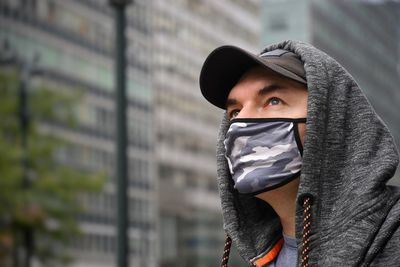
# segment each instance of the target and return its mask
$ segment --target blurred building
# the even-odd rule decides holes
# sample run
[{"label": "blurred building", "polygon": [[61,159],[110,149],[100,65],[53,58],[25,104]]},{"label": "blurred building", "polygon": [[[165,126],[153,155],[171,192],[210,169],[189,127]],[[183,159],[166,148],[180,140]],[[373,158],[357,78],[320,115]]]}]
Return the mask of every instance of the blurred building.
[{"label": "blurred building", "polygon": [[[223,251],[224,235],[216,179],[215,146],[218,127],[223,112],[205,101],[199,92],[198,79],[201,65],[211,50],[222,44],[234,44],[255,52],[260,50],[260,0],[224,0],[219,1],[203,0],[155,1],[137,0],[127,10],[127,27],[128,51],[127,88],[129,96],[129,193],[130,225],[129,234],[131,266],[195,266],[202,267],[218,265]],[[75,267],[106,266],[115,266],[116,250],[115,142],[114,85],[114,13],[107,0],[1,0],[0,5],[0,42],[8,42],[24,59],[30,59],[35,52],[40,54],[39,68],[45,72],[40,82],[59,90],[75,90],[82,93],[83,99],[77,108],[79,127],[72,129],[60,124],[43,125],[59,135],[73,142],[75,145],[56,154],[60,161],[83,170],[105,170],[109,177],[104,192],[84,197],[82,205],[87,209],[80,217],[83,235],[72,243],[71,251],[76,258]],[[230,266],[243,265],[234,253]]]},{"label": "blurred building", "polygon": [[311,40],[311,35],[312,31],[310,29],[311,18],[310,13],[310,4],[311,0],[263,0],[261,9],[262,31],[261,41],[263,45],[279,42],[283,40],[290,39],[298,40],[308,42]]},{"label": "blurred building", "polygon": [[[337,0],[322,1],[312,0],[265,0],[263,4],[263,15],[262,19],[263,29],[262,38],[264,45],[286,39],[294,39],[309,42],[333,57],[348,70],[360,86],[377,112],[389,127],[396,140],[398,146],[400,146],[400,119],[397,109],[400,104],[400,48],[400,3],[396,1],[374,0],[355,0],[351,1]],[[398,170],[395,183],[400,184],[400,175]]]},{"label": "blurred building", "polygon": [[[82,92],[83,100],[77,107],[78,119],[78,127],[73,129],[60,124],[43,125],[60,136],[73,142],[73,146],[60,152],[57,156],[62,162],[83,170],[105,170],[109,177],[103,193],[85,197],[82,205],[87,209],[80,219],[83,235],[72,244],[72,253],[77,259],[75,266],[115,266],[116,255],[115,140],[114,85],[114,26],[113,12],[106,0],[59,1],[55,0],[1,0],[0,5],[0,43],[7,42],[21,57],[29,60],[35,52],[40,55],[39,67],[44,73],[41,83],[58,90],[76,90]],[[128,27],[126,32],[128,43],[127,89],[129,97],[128,111],[129,125],[129,198],[130,220],[129,237],[131,266],[158,266],[158,208],[156,164],[154,154],[155,139],[153,113],[153,95],[150,72],[152,49],[150,19],[150,1],[135,0],[135,8],[128,9]]]},{"label": "blurred building", "polygon": [[[218,126],[222,117],[222,111],[207,103],[201,95],[198,83],[200,69],[207,55],[216,47],[225,44],[232,44],[243,47],[255,52],[259,50],[261,27],[259,19],[260,1],[254,0],[237,1],[187,0],[154,0],[154,51],[153,82],[156,102],[154,109],[157,127],[157,142],[156,146],[160,192],[161,235],[161,266],[176,267],[209,267],[218,265],[222,255],[225,236],[222,227],[222,219],[216,181],[216,164],[215,151]],[[237,257],[230,262],[231,266],[245,265]]]},{"label": "blurred building", "polygon": [[398,145],[400,145],[400,118],[398,112],[398,108],[400,104],[400,19],[400,3],[392,1],[340,1],[314,1],[311,9],[312,23],[312,43],[337,59],[354,77],[367,96],[378,113],[388,125],[396,139]]}]

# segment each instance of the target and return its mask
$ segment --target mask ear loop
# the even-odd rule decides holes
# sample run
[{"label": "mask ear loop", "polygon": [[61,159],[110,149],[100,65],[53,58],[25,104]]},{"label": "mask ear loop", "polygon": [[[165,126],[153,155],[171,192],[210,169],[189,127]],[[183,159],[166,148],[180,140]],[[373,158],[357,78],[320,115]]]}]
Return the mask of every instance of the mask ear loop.
[{"label": "mask ear loop", "polygon": [[296,143],[300,152],[301,156],[303,156],[303,146],[301,142],[299,131],[299,130],[298,126],[299,122],[293,122],[294,126],[294,134]]}]

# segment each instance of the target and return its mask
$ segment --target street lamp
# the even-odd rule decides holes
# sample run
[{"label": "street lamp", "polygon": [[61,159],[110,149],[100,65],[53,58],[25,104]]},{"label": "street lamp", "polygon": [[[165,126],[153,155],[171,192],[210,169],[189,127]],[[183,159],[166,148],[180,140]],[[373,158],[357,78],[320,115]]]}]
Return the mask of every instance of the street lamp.
[{"label": "street lamp", "polygon": [[127,105],[126,82],[126,75],[125,71],[126,67],[126,56],[125,58],[126,44],[125,31],[126,23],[125,10],[126,6],[132,2],[131,0],[109,0],[110,4],[115,8],[115,26],[116,36],[115,40],[116,60],[115,64],[116,66],[116,89],[117,141],[116,147],[117,153],[117,168],[116,172],[117,186],[117,215],[118,221],[117,238],[118,242],[117,247],[117,267],[129,267],[128,226],[128,193],[127,148],[127,113],[126,109]]},{"label": "street lamp", "polygon": [[[22,170],[22,187],[25,189],[30,189],[32,182],[32,177],[29,171],[28,153],[27,151],[28,147],[29,119],[29,111],[28,107],[29,97],[29,86],[31,77],[35,75],[40,75],[42,72],[36,68],[38,62],[40,57],[38,53],[34,54],[31,60],[27,61],[20,57],[17,52],[11,49],[7,40],[3,41],[3,54],[0,58],[0,65],[17,65],[19,74],[19,107],[18,112],[20,125],[21,137],[22,159],[21,158]],[[30,267],[34,251],[34,233],[32,227],[26,227],[23,233],[24,259],[23,266]],[[14,255],[14,265],[18,266],[18,250]]]},{"label": "street lamp", "polygon": [[133,2],[132,0],[111,0],[109,1],[112,6],[122,6],[124,7],[129,4]]}]

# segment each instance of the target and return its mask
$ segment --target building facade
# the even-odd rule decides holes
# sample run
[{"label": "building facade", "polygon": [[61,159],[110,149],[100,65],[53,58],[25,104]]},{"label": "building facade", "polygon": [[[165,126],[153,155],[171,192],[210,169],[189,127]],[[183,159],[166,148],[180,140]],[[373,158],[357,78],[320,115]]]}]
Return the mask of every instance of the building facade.
[{"label": "building facade", "polygon": [[[207,55],[216,47],[225,44],[233,44],[255,52],[260,51],[260,0],[223,0],[219,1],[203,0],[155,1],[136,0],[127,9],[127,67],[129,162],[129,228],[130,266],[190,266],[207,267],[219,264],[223,249],[224,234],[216,178],[215,148],[218,127],[223,112],[207,103],[200,94],[198,79],[201,66]],[[104,170],[108,178],[103,192],[83,197],[82,204],[86,211],[79,218],[83,235],[72,242],[70,250],[75,258],[74,267],[115,266],[116,254],[115,127],[114,85],[115,81],[114,58],[114,13],[107,0],[2,0],[0,4],[0,42],[7,42],[22,58],[30,59],[36,52],[41,56],[38,66],[43,72],[40,82],[60,90],[76,90],[82,93],[82,100],[77,107],[78,127],[73,129],[62,125],[45,125],[53,132],[75,144],[56,155],[60,161],[78,168],[95,171]],[[244,265],[237,255],[233,252],[231,267]]]},{"label": "building facade", "polygon": [[[114,13],[106,0],[57,1],[53,0],[0,0],[0,41],[8,43],[20,57],[29,60],[36,52],[40,57],[38,66],[43,72],[40,82],[57,90],[77,90],[83,95],[82,100],[77,106],[78,127],[72,129],[62,125],[45,125],[53,132],[75,144],[59,152],[57,156],[61,162],[83,170],[104,171],[108,177],[103,192],[86,196],[81,200],[85,211],[79,218],[83,235],[73,242],[70,249],[76,260],[73,266],[115,266],[116,258],[116,220],[115,149],[114,64]],[[158,266],[158,204],[156,163],[154,159],[154,142],[153,95],[150,72],[151,62],[151,28],[148,1],[136,0],[135,7],[128,10],[128,26],[126,32],[128,43],[127,59],[128,63],[127,72],[128,114],[129,210],[129,238],[130,248],[129,255],[131,266]]]},{"label": "building facade", "polygon": [[[257,52],[260,48],[259,1],[250,0],[240,1],[182,0],[177,1],[167,0],[154,0],[154,58],[153,81],[155,96],[155,113],[157,129],[157,145],[156,149],[160,192],[160,207],[161,229],[160,266],[187,267],[210,267],[219,264],[223,251],[224,233],[222,229],[222,219],[216,181],[216,163],[215,150],[218,126],[224,113],[204,100],[199,90],[198,79],[201,67],[207,55],[216,47],[226,44],[232,44]],[[235,254],[231,262],[232,266],[240,266],[244,264]]]},{"label": "building facade", "polygon": [[291,39],[309,42],[311,39],[311,34],[310,25],[311,21],[310,10],[310,0],[263,0],[261,9],[262,13],[261,16],[262,32],[261,41],[264,46],[270,44],[282,41],[282,40]]},{"label": "building facade", "polygon": [[392,1],[328,1],[324,2],[314,1],[311,7],[312,25],[312,42],[339,61],[354,77],[378,113],[388,125],[397,141],[400,145],[400,120],[398,115],[397,108],[400,104],[400,90],[398,86],[400,82],[400,26],[400,3]]},{"label": "building facade", "polygon": [[[397,108],[400,104],[400,91],[398,87],[400,80],[400,25],[400,2],[384,0],[378,1],[358,0],[354,1],[334,0],[325,1],[309,0],[285,0],[279,1],[269,0],[263,2],[263,14],[262,19],[263,29],[262,38],[264,45],[286,39],[294,39],[308,42],[332,56],[354,77],[379,115],[389,127],[399,147],[400,143],[400,120],[398,115]],[[392,182],[400,185],[400,175],[398,170]],[[290,10],[296,9],[295,14]]]}]

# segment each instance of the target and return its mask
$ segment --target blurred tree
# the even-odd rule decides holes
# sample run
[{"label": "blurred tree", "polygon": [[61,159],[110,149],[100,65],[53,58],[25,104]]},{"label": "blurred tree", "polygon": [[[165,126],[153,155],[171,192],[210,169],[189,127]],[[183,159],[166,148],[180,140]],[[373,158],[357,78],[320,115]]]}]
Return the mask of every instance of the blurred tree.
[{"label": "blurred tree", "polygon": [[[57,160],[56,153],[68,147],[71,143],[56,136],[49,131],[41,131],[42,125],[61,125],[72,127],[76,124],[74,106],[79,100],[79,95],[43,86],[30,88],[29,97],[30,122],[27,135],[28,143],[26,152],[27,166],[27,174],[25,174],[22,162],[24,152],[21,146],[21,134],[18,113],[18,91],[19,81],[18,72],[11,68],[1,68],[0,73],[0,266],[20,266],[20,252],[24,251],[22,239],[23,234],[27,229],[34,234],[34,243],[33,258],[46,266],[56,266],[69,263],[72,259],[65,248],[71,238],[79,234],[79,227],[76,217],[82,210],[79,200],[82,193],[96,192],[101,189],[105,177],[101,172],[96,173],[69,167]],[[26,177],[30,180],[28,187],[24,185]]]}]

